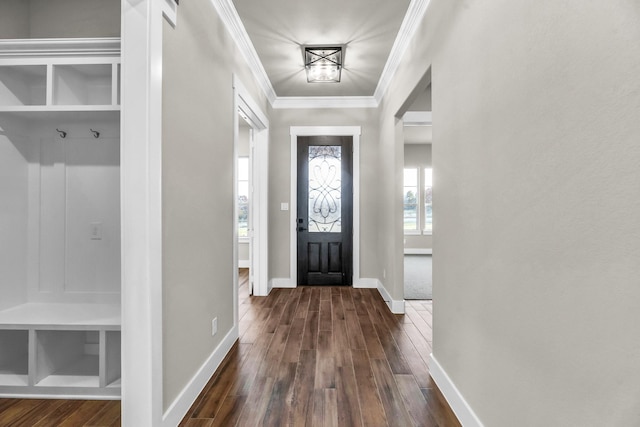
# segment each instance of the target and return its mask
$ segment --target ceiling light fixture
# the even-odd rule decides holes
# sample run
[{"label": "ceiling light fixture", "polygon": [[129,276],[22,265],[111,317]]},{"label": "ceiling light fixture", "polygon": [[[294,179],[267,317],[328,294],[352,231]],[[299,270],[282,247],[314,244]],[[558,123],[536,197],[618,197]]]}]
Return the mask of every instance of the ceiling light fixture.
[{"label": "ceiling light fixture", "polygon": [[340,82],[343,57],[343,48],[340,46],[324,46],[320,47],[304,47],[305,63],[305,67],[307,75],[307,81],[311,83],[314,82]]}]

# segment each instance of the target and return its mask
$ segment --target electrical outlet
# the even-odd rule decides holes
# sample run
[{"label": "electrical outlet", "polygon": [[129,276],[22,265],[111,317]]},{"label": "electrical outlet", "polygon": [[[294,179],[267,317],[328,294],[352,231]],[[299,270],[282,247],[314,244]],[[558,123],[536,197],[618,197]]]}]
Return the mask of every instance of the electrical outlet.
[{"label": "electrical outlet", "polygon": [[216,335],[217,331],[217,317],[212,320],[212,336]]}]

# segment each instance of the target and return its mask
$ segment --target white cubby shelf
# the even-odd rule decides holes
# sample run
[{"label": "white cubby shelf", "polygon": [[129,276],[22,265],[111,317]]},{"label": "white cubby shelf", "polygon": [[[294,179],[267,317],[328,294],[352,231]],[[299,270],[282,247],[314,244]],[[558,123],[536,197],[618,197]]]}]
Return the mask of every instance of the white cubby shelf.
[{"label": "white cubby shelf", "polygon": [[35,396],[51,396],[73,398],[116,398],[120,396],[120,304],[92,304],[28,303],[0,311],[0,397]]},{"label": "white cubby shelf", "polygon": [[120,109],[120,81],[120,38],[104,38],[102,39],[70,39],[0,40],[0,112],[29,111],[37,112],[48,111],[116,111]]}]

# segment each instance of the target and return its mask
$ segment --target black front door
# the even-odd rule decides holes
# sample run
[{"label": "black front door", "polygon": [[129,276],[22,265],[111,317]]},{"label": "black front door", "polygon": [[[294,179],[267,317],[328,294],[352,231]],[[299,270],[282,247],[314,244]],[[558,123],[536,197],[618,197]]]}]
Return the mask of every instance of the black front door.
[{"label": "black front door", "polygon": [[297,230],[298,274],[297,285],[352,285],[352,136],[299,136],[298,143]]}]

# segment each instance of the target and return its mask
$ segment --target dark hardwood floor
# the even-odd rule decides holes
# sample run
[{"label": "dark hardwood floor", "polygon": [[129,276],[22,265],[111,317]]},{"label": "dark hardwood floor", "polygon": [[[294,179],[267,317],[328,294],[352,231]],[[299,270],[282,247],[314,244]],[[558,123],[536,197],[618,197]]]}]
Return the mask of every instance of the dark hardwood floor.
[{"label": "dark hardwood floor", "polygon": [[[301,287],[294,289],[274,289],[269,297],[250,297],[247,288],[248,270],[240,270],[240,338],[200,395],[180,425],[184,427],[243,426],[391,426],[423,426],[446,427],[460,425],[430,377],[426,362],[431,350],[431,301],[407,301],[406,315],[392,315],[376,290],[341,287]],[[94,426],[120,426],[120,402],[25,399],[0,399],[0,426],[60,426],[67,427]]]},{"label": "dark hardwood floor", "polygon": [[299,287],[295,289],[274,289],[268,297],[249,297],[247,284],[248,278],[247,270],[241,270],[240,291],[240,338],[200,395],[180,425],[184,427],[242,426],[391,426],[428,426],[447,427],[460,425],[428,374],[427,359],[432,349],[431,301],[407,301],[406,315],[392,315],[376,289],[355,289],[347,287]]}]

